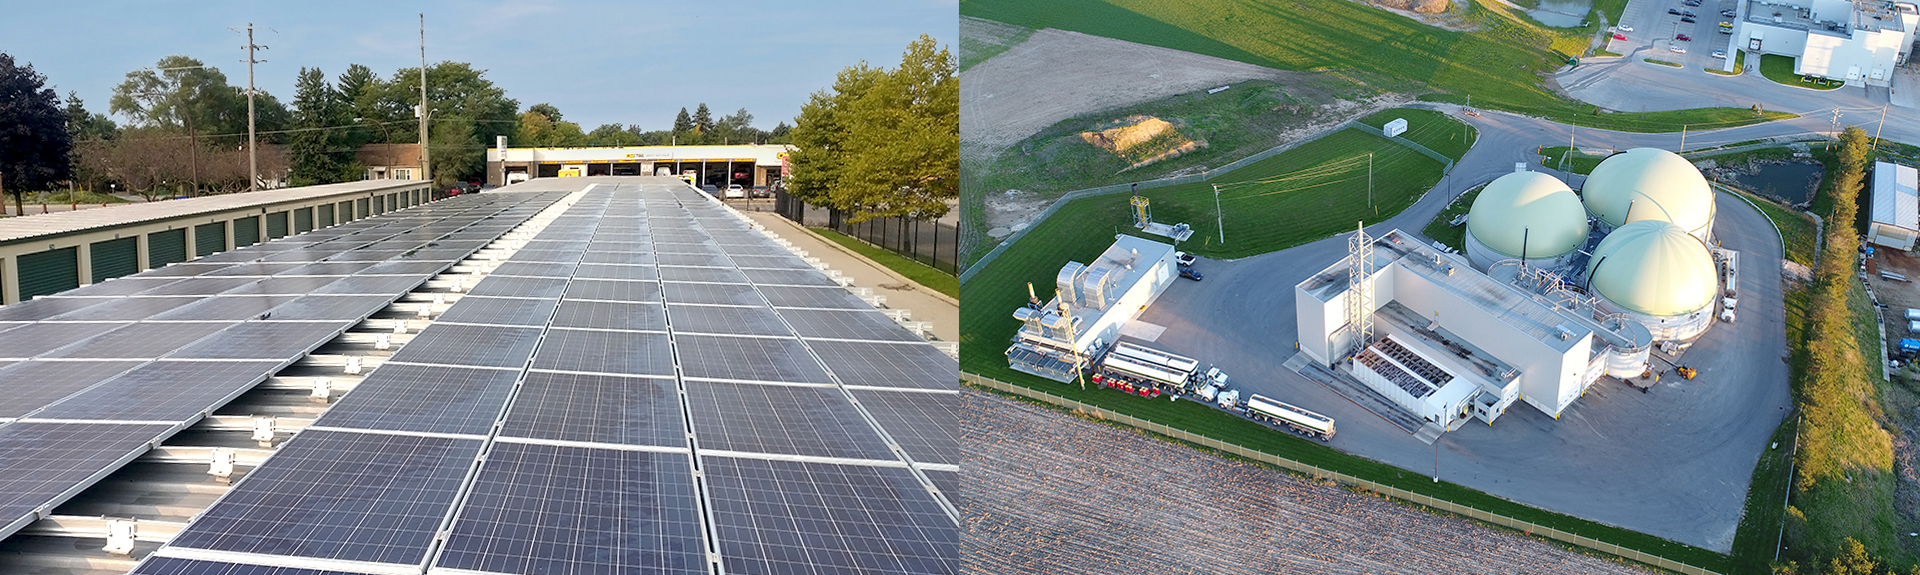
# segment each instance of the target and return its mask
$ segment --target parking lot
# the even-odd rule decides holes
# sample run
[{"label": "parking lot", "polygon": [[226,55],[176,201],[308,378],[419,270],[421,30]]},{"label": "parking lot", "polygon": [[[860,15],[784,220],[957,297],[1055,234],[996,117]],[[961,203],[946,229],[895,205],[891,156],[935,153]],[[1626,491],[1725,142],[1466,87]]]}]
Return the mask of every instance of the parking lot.
[{"label": "parking lot", "polygon": [[1680,361],[1700,371],[1695,381],[1666,380],[1645,394],[1614,379],[1603,379],[1556,420],[1521,402],[1514,405],[1492,427],[1473,422],[1429,445],[1343,397],[1282,367],[1293,354],[1297,332],[1292,286],[1345,256],[1345,237],[1337,237],[1278,252],[1234,261],[1200,261],[1205,281],[1177,281],[1139,320],[1166,328],[1150,345],[1219,365],[1245,393],[1258,393],[1328,415],[1339,423],[1332,447],[1424,474],[1436,471],[1444,479],[1525,503],[1726,553],[1731,548],[1753,466],[1789,404],[1778,236],[1761,214],[1738,198],[1720,194],[1715,232],[1722,246],[1743,252],[1740,321],[1715,325]]},{"label": "parking lot", "polygon": [[[1630,0],[1616,28],[1616,34],[1627,37],[1625,41],[1612,39],[1607,50],[1636,58],[1650,58],[1679,63],[1690,69],[1709,67],[1720,68],[1724,62],[1711,56],[1714,51],[1723,51],[1733,58],[1729,45],[1732,35],[1719,33],[1721,21],[1737,24],[1736,18],[1721,15],[1723,10],[1739,10],[1739,0],[1698,0],[1702,6],[1686,6],[1683,0]],[[1682,16],[1671,14],[1669,10],[1692,13],[1696,22],[1688,23],[1682,21]],[[1673,52],[1674,47],[1685,49],[1685,54]],[[1691,41],[1677,40],[1680,35],[1689,36]],[[1632,31],[1618,30],[1622,25]]]}]

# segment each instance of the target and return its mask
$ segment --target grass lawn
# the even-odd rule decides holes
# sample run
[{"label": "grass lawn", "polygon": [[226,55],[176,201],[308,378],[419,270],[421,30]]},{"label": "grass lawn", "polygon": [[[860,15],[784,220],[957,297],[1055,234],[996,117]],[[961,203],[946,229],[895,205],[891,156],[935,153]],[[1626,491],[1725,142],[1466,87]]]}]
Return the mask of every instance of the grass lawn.
[{"label": "grass lawn", "polygon": [[1469,211],[1478,194],[1485,186],[1484,184],[1468,191],[1460,196],[1428,224],[1422,231],[1423,235],[1463,253],[1465,249],[1464,240],[1466,232],[1466,223],[1459,226],[1449,226],[1452,219]]},{"label": "grass lawn", "polygon": [[99,193],[83,189],[73,193],[63,190],[54,192],[42,192],[24,198],[25,203],[68,204],[76,203],[85,204],[106,204],[129,203],[126,199],[108,194]]},{"label": "grass lawn", "polygon": [[1678,63],[1650,58],[1644,58],[1643,61],[1652,64],[1677,68],[1683,67],[1683,65]]},{"label": "grass lawn", "polygon": [[959,64],[962,71],[1003,52],[1027,40],[1034,33],[1033,29],[982,19],[970,19],[966,22],[967,34],[961,34],[959,52]]},{"label": "grass lawn", "polygon": [[[1788,554],[1797,555],[1810,551],[1819,556],[1832,555],[1845,537],[1851,537],[1865,545],[1871,554],[1897,565],[1912,564],[1914,557],[1903,549],[1901,540],[1905,535],[1897,530],[1901,522],[1894,508],[1895,477],[1892,469],[1855,469],[1850,470],[1848,482],[1824,481],[1810,489],[1801,488],[1792,496],[1792,508],[1799,513],[1788,525]],[[1848,293],[1848,306],[1852,312],[1856,338],[1864,359],[1863,370],[1870,383],[1883,392],[1884,385],[1878,349],[1881,344],[1873,309],[1864,288],[1856,283]]]},{"label": "grass lawn", "polygon": [[1405,119],[1409,122],[1407,131],[1399,136],[1457,161],[1469,150],[1477,139],[1477,131],[1469,125],[1441,112],[1430,110],[1410,108],[1397,108],[1380,111],[1358,121],[1363,124],[1381,129],[1388,123],[1396,119]]},{"label": "grass lawn", "polygon": [[1793,86],[1817,90],[1829,90],[1838,89],[1843,84],[1837,83],[1830,83],[1824,86],[1814,82],[1808,81],[1803,77],[1793,72],[1795,62],[1793,57],[1771,54],[1764,54],[1761,59],[1760,70],[1763,76],[1778,83]]},{"label": "grass lawn", "polygon": [[1569,155],[1570,148],[1565,146],[1542,148],[1539,153],[1541,165],[1545,168],[1558,170],[1562,169],[1562,162],[1564,156],[1566,171],[1579,174],[1588,174],[1606,157],[1585,155],[1575,151]]},{"label": "grass lawn", "polygon": [[1536,26],[1496,5],[1473,3],[1468,16],[1481,29],[1472,33],[1443,30],[1382,10],[1343,0],[1313,0],[1273,3],[1244,3],[1225,0],[961,0],[960,13],[1030,28],[1059,28],[1289,70],[1354,69],[1415,82],[1437,92],[1424,99],[1460,102],[1471,96],[1474,105],[1567,121],[1578,116],[1582,125],[1640,132],[1671,131],[1683,123],[1701,126],[1733,126],[1793,116],[1775,112],[1759,114],[1745,108],[1717,108],[1663,112],[1594,114],[1594,107],[1559,97],[1543,86],[1542,75],[1560,68],[1571,54],[1555,45],[1586,47],[1586,32],[1564,34]]},{"label": "grass lawn", "polygon": [[959,297],[958,281],[956,277],[934,268],[827,228],[809,228],[814,233],[852,250],[867,258],[896,272],[921,285],[955,298]]},{"label": "grass lawn", "polygon": [[[1797,424],[1797,418],[1787,418],[1776,430],[1770,444],[1776,446],[1762,453],[1751,478],[1744,513],[1736,532],[1731,555],[1733,573],[1768,574],[1776,546],[1782,536],[1786,499],[1790,485],[1790,466]],[[1788,295],[1789,318],[1805,309],[1806,289],[1800,289]],[[1788,319],[1790,336],[1798,321]],[[1796,295],[1801,301],[1797,309],[1792,301]]]},{"label": "grass lawn", "polygon": [[[1730,188],[1724,188],[1747,199],[1774,222],[1784,241],[1784,248],[1787,260],[1810,267],[1814,265],[1817,235],[1816,225],[1811,216],[1804,212],[1784,206],[1770,199]],[[1789,317],[1793,314],[1790,308]]]},{"label": "grass lawn", "polygon": [[1738,76],[1743,74],[1745,70],[1744,63],[1744,51],[1735,51],[1734,56],[1734,70],[1730,72],[1724,71],[1717,66],[1707,66],[1702,68],[1707,72],[1718,75],[1729,76]]}]

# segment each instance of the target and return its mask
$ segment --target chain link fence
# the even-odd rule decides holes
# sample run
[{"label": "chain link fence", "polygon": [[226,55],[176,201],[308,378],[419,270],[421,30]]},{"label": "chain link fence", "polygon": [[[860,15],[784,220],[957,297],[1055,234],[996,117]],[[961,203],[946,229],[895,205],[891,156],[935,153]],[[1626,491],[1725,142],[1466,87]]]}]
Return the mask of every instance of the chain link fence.
[{"label": "chain link fence", "polygon": [[1040,391],[963,372],[959,375],[964,382],[1041,401],[1095,417],[1248,459],[1265,463],[1320,479],[1327,479],[1405,501],[1602,552],[1686,575],[1724,575],[1717,572],[1571,533],[1363,479],[1250,448],[1182,430]]},{"label": "chain link fence", "polygon": [[949,274],[959,273],[960,231],[956,224],[944,221],[894,217],[873,218],[857,223],[850,222],[851,215],[844,211],[810,205],[784,191],[776,191],[774,199],[774,211],[792,221],[808,227],[828,228],[874,245]]}]

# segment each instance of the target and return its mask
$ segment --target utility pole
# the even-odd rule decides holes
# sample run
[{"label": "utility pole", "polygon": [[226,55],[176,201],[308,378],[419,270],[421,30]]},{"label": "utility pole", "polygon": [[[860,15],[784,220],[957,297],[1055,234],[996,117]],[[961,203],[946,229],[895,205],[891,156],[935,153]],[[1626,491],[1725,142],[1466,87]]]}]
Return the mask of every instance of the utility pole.
[{"label": "utility pole", "polygon": [[419,116],[421,176],[431,187],[432,177],[430,169],[429,136],[429,116],[431,112],[428,106],[426,82],[426,62],[424,38],[424,13],[420,13],[420,41],[421,51],[420,86],[420,105],[418,111]]},{"label": "utility pole", "polygon": [[1212,184],[1213,189],[1216,200],[1217,227],[1219,229],[1220,241],[1224,246],[1224,233],[1223,212],[1221,211],[1220,196],[1220,188],[1218,184]]},{"label": "utility pole", "polygon": [[1833,110],[1831,122],[1832,137],[1837,139],[1839,135],[1839,129],[1838,127],[1841,111],[1837,105]]},{"label": "utility pole", "polygon": [[1883,112],[1879,124],[1876,128],[1876,131],[1871,150],[1877,151],[1877,144],[1884,126],[1884,121],[1888,106],[1888,105],[1883,104]]},{"label": "utility pole", "polygon": [[255,58],[255,50],[263,50],[269,47],[254,44],[254,28],[252,23],[248,23],[246,28],[248,57],[246,61],[248,65],[248,84],[247,91],[248,113],[248,126],[249,192],[256,191],[259,180],[257,168],[257,151],[256,128],[254,72],[254,64],[266,62]]},{"label": "utility pole", "polygon": [[1683,123],[1683,132],[1680,144],[1678,153],[1684,153],[1685,146],[1684,146],[1687,133],[1689,125]]},{"label": "utility pole", "polygon": [[1373,191],[1374,187],[1373,174],[1373,152],[1368,152],[1368,205],[1373,207]]}]

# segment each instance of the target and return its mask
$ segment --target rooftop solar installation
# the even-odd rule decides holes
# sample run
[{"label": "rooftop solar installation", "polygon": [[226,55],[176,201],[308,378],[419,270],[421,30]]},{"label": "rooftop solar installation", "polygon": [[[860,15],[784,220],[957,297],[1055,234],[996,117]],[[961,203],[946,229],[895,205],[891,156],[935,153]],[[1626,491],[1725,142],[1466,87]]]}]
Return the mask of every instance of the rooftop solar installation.
[{"label": "rooftop solar installation", "polygon": [[[306,575],[332,573],[957,573],[956,364],[712,199],[672,178],[585,178],[546,186],[554,192],[469,195],[202,259],[157,281],[137,275],[124,300],[154,299],[147,316],[125,304],[104,324],[47,319],[104,305],[62,304],[0,326],[0,361],[30,360],[0,368],[0,378],[24,367],[69,376],[72,390],[22,405],[13,423],[0,424],[0,455],[15,427],[52,425],[53,415],[107,418],[148,435],[95,437],[102,447],[74,454],[70,474],[100,475],[429,280],[550,205],[559,215],[507,257],[477,264],[490,273],[223,496],[135,572]],[[133,345],[137,361],[46,361],[45,353],[93,355],[86,342],[145,333],[152,325],[199,326],[168,345],[150,341]],[[10,349],[6,333],[31,328],[57,340]],[[210,319],[163,322],[162,313]]]}]

